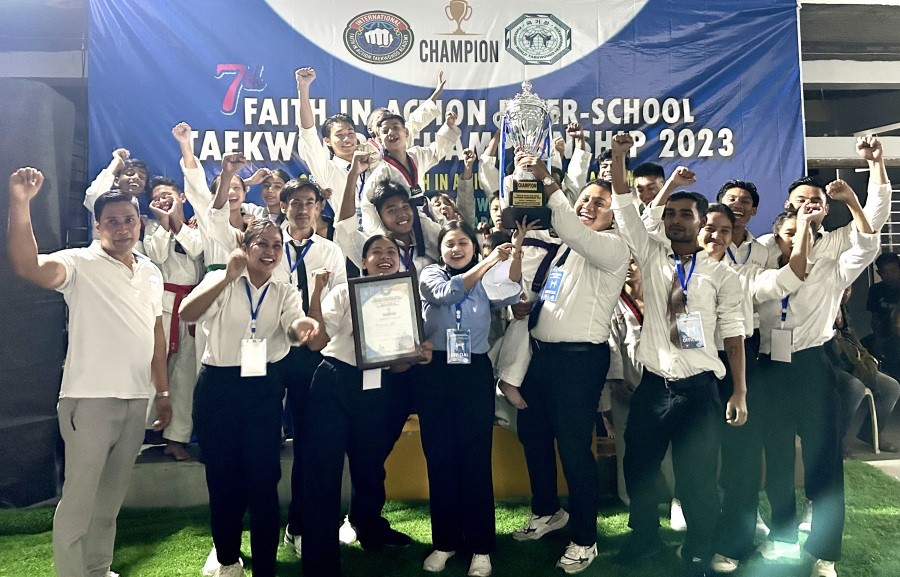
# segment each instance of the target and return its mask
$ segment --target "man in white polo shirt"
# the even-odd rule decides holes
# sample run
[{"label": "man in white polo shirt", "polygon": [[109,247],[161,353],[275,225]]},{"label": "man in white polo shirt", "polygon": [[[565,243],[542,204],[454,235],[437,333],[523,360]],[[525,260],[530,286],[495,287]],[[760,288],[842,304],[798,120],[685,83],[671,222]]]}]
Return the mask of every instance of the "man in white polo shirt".
[{"label": "man in white polo shirt", "polygon": [[21,168],[11,175],[9,183],[10,202],[8,232],[8,256],[16,274],[38,286],[61,291],[69,308],[69,342],[58,407],[58,420],[65,447],[65,481],[54,519],[53,543],[56,572],[59,577],[110,577],[116,528],[115,521],[131,480],[134,461],[141,445],[148,400],[155,384],[155,406],[158,418],[152,427],[161,432],[171,421],[172,409],[168,396],[166,354],[167,350],[162,321],[163,276],[149,259],[132,251],[139,238],[141,224],[137,201],[124,192],[112,191],[101,195],[94,204],[95,227],[98,238],[89,247],[39,255],[31,223],[30,202],[42,185],[43,175],[34,168]]}]

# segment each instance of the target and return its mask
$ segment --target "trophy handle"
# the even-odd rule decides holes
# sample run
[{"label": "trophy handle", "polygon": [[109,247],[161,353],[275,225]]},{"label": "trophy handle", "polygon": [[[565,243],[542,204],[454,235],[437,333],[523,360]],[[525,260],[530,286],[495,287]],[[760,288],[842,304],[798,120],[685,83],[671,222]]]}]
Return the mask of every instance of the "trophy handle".
[{"label": "trophy handle", "polygon": [[445,6],[445,14],[449,20],[455,20],[450,11],[450,6],[448,5],[449,6]]},{"label": "trophy handle", "polygon": [[466,21],[471,18],[472,12],[472,7],[469,5],[467,5],[467,8],[465,13],[462,19],[460,20],[464,21]]}]

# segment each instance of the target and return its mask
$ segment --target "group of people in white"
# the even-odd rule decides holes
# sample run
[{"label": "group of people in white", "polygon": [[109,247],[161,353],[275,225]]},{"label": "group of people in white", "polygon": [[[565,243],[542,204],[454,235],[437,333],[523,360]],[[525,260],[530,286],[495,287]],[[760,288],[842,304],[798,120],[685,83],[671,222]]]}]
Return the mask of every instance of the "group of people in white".
[{"label": "group of people in white", "polygon": [[[430,146],[411,146],[419,130],[436,120],[443,81],[408,119],[382,108],[370,116],[366,141],[346,115],[331,116],[317,129],[309,97],[317,71],[302,67],[296,73],[307,178],[263,168],[244,180],[247,162],[240,153],[227,154],[211,184],[191,147],[191,126],[181,122],[171,130],[180,151],[183,187],[119,149],[88,191],[85,204],[94,216],[95,240],[89,247],[38,254],[28,206],[44,180],[36,168],[21,168],[10,176],[9,258],[18,276],[64,295],[69,308],[69,345],[57,412],[65,449],[65,482],[54,520],[53,545],[56,574],[66,577],[111,576],[115,523],[148,422],[166,438],[166,453],[182,461],[193,430],[205,465],[213,545],[203,573],[225,577],[244,575],[240,548],[244,513],[249,510],[253,575],[273,577],[280,535],[279,482],[283,411],[290,413],[294,432],[291,502],[282,541],[296,550],[306,577],[341,575],[341,543],[358,539],[364,550],[407,546],[412,541],[383,518],[385,462],[410,415],[417,413],[428,471],[433,551],[422,562],[423,571],[440,572],[457,553],[468,556],[470,576],[490,576],[496,538],[490,450],[498,396],[514,410],[511,419],[524,449],[531,490],[531,515],[512,536],[525,542],[568,527],[571,537],[556,565],[568,574],[584,571],[597,553],[598,477],[591,441],[603,390],[608,390],[632,534],[614,559],[638,564],[665,549],[659,534],[657,477],[668,449],[687,530],[679,554],[689,577],[732,571],[757,551],[772,561],[799,549],[794,490],[795,434],[800,436],[812,521],[806,545],[814,577],[834,577],[841,554],[844,496],[837,386],[824,350],[844,291],[879,254],[879,230],[889,218],[890,188],[878,138],[859,138],[857,151],[870,167],[866,207],[845,182],[801,178],[791,185],[772,234],[757,239],[746,229],[760,202],[755,185],[739,179],[723,184],[714,204],[698,193],[676,190],[696,183],[695,172],[681,166],[667,179],[649,165],[626,178],[632,136],[620,132],[600,160],[599,178],[587,180],[591,156],[578,125],[568,127],[574,150],[563,173],[564,140],[549,162],[516,150],[514,168],[496,163],[498,138],[479,156],[467,150],[456,191],[424,196],[424,175],[448,154],[461,135],[454,114],[448,114]],[[357,369],[348,275],[388,275],[416,271],[424,328],[420,362],[367,372]],[[508,197],[497,189],[516,168],[531,171],[552,214],[549,231],[524,218],[511,232],[499,224]],[[763,544],[756,543],[762,454],[772,514]],[[833,232],[821,228],[831,200],[847,204],[854,222]],[[475,162],[480,186],[490,197],[490,221],[475,226]],[[342,527],[341,478],[346,454],[353,488],[349,514]],[[566,510],[557,492],[557,449],[569,491]],[[246,203],[248,187],[259,184],[265,207]],[[141,215],[139,197],[149,193],[149,215]]]}]

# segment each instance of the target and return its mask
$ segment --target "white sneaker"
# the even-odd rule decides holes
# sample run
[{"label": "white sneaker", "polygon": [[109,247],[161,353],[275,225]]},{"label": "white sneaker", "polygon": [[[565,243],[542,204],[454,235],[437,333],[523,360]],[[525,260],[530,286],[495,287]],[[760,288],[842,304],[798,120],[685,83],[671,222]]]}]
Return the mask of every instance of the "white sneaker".
[{"label": "white sneaker", "polygon": [[800,548],[799,543],[790,543],[779,541],[775,541],[766,539],[758,549],[763,558],[770,560],[778,560],[784,558],[799,558]]},{"label": "white sneaker", "polygon": [[298,559],[301,558],[301,536],[297,535],[291,535],[286,526],[284,535],[283,540],[284,545],[288,547],[292,547]]},{"label": "white sneaker", "polygon": [[474,554],[471,561],[467,575],[470,577],[488,577],[491,575],[492,571],[491,559],[489,554]]},{"label": "white sneaker", "polygon": [[245,573],[243,567],[241,563],[236,563],[230,565],[224,566],[220,566],[214,575],[214,577],[245,577]]},{"label": "white sneaker", "polygon": [[455,555],[455,551],[445,551],[435,550],[423,561],[423,570],[431,572],[440,572],[445,568],[447,560]]},{"label": "white sneaker", "polygon": [[837,573],[835,567],[835,562],[822,560],[820,559],[815,561],[812,571],[811,577],[837,577]]},{"label": "white sneaker", "polygon": [[721,573],[725,574],[734,572],[738,567],[740,562],[739,560],[730,558],[716,553],[711,560],[710,565],[713,571],[717,573]]},{"label": "white sneaker", "polygon": [[110,570],[108,570],[107,575],[107,577],[119,577],[121,576],[117,573]]},{"label": "white sneaker", "polygon": [[339,530],[339,540],[342,545],[350,545],[357,541],[357,532],[349,520],[348,516],[345,516],[344,521]]},{"label": "white sneaker", "polygon": [[564,573],[571,574],[578,573],[586,569],[596,557],[598,553],[596,543],[589,547],[581,546],[574,543],[570,542],[563,555],[556,564],[557,567],[563,569]]},{"label": "white sneaker", "polygon": [[760,513],[758,509],[757,513],[755,533],[755,540],[762,541],[767,539],[770,532],[769,528],[762,518]]},{"label": "white sneaker", "polygon": [[[205,577],[213,577],[220,567],[217,556],[215,546],[213,546],[205,562],[202,573]],[[240,558],[238,564],[243,568],[243,562]]]},{"label": "white sneaker", "polygon": [[521,528],[514,531],[512,535],[514,539],[520,541],[540,539],[544,535],[548,533],[565,527],[569,519],[569,515],[564,509],[560,508],[554,515],[540,516],[532,515],[527,523]]},{"label": "white sneaker", "polygon": [[673,530],[679,532],[687,531],[687,526],[679,499],[672,499],[670,511],[670,525]]},{"label": "white sneaker", "polygon": [[812,511],[812,502],[808,500],[805,503],[802,514],[801,519],[798,525],[798,530],[801,532],[808,533],[811,531]]}]

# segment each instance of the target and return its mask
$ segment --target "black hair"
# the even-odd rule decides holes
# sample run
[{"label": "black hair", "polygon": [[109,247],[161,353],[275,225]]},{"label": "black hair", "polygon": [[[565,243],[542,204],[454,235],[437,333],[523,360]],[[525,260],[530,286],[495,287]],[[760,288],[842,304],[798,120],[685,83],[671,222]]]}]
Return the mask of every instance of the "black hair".
[{"label": "black hair", "polygon": [[511,242],[511,236],[509,232],[505,231],[496,231],[489,234],[485,239],[481,247],[491,250],[502,244]]},{"label": "black hair", "polygon": [[735,224],[736,218],[734,212],[727,205],[716,202],[708,205],[706,212],[707,216],[710,213],[720,213],[726,216],[733,226]]},{"label": "black hair", "polygon": [[375,136],[372,132],[372,128],[376,128],[383,116],[387,114],[391,114],[390,108],[382,107],[378,107],[373,110],[369,115],[366,122],[366,127],[369,132],[370,138]]},{"label": "black hair", "polygon": [[793,209],[786,209],[777,215],[777,216],[773,223],[773,234],[777,236],[781,227],[782,227],[787,220],[794,219],[797,217],[798,212]]},{"label": "black hair", "polygon": [[403,116],[388,112],[390,113],[386,114],[379,119],[376,126],[380,128],[386,121],[396,120],[400,122],[401,126],[405,127],[405,120]]},{"label": "black hair", "polygon": [[[397,247],[399,252],[399,247],[394,239],[386,235],[380,234],[375,234],[368,238],[363,245],[362,252],[362,258],[364,261],[374,241],[381,240],[388,240]],[[364,276],[368,276],[368,271],[362,266],[361,274]]]},{"label": "black hair", "polygon": [[355,131],[355,127],[352,118],[346,114],[340,113],[328,117],[324,122],[321,128],[321,134],[323,138],[331,136],[331,127],[338,122],[347,124]]},{"label": "black hair", "polygon": [[735,179],[731,179],[722,185],[717,193],[716,198],[717,202],[721,202],[726,192],[731,189],[734,188],[745,190],[749,193],[752,199],[752,207],[758,207],[760,199],[757,188],[753,182]]},{"label": "black hair", "polygon": [[555,166],[551,166],[551,175],[557,182],[561,186],[565,178],[565,174],[561,168]]},{"label": "black hair", "polygon": [[588,181],[579,193],[583,192],[590,186],[595,185],[608,191],[612,194],[612,186],[611,182],[598,178]]},{"label": "black hair", "polygon": [[[826,185],[822,180],[817,177],[806,176],[796,180],[788,186],[788,196],[795,189],[803,185],[819,188],[824,194],[826,190]],[[827,201],[827,194],[825,194],[826,199]]]},{"label": "black hair", "polygon": [[161,176],[154,176],[149,183],[148,188],[151,193],[158,187],[163,186],[168,186],[174,189],[179,195],[183,193],[181,187],[173,180],[167,177]]},{"label": "black hair", "polygon": [[141,171],[149,178],[149,170],[147,165],[144,161],[134,158],[130,158],[123,161],[121,166],[114,173],[116,177],[130,169],[134,170]]},{"label": "black hair", "polygon": [[94,204],[94,220],[99,223],[104,209],[108,204],[117,203],[129,203],[134,207],[138,217],[140,214],[140,208],[138,200],[132,195],[117,189],[115,189],[101,194],[96,200]]},{"label": "black hair", "polygon": [[633,178],[644,177],[657,178],[665,180],[665,171],[661,165],[650,162],[646,162],[637,166],[632,172]]},{"label": "black hair", "polygon": [[255,238],[270,228],[272,228],[278,231],[279,235],[283,241],[283,234],[280,226],[273,221],[267,218],[256,219],[251,222],[242,233],[242,237],[241,244],[245,249],[249,247],[254,238]]},{"label": "black hair", "polygon": [[602,162],[608,160],[612,160],[612,158],[613,154],[611,149],[605,149],[600,155],[598,158],[598,162]]},{"label": "black hair", "polygon": [[874,262],[875,266],[880,269],[891,264],[895,264],[900,266],[900,257],[897,253],[891,252],[884,252],[877,257]]},{"label": "black hair", "polygon": [[476,233],[472,227],[465,222],[453,220],[449,222],[442,227],[438,235],[437,241],[438,247],[442,247],[442,242],[446,235],[454,231],[461,231],[468,237],[473,247],[473,256],[470,262],[465,265],[462,269],[455,269],[450,267],[444,263],[444,269],[452,276],[465,273],[476,265],[480,259],[480,255],[477,250],[479,245]]},{"label": "black hair", "polygon": [[272,174],[263,181],[263,182],[272,176],[276,176],[282,180],[286,183],[292,179],[291,175],[286,171],[280,168],[270,170]]},{"label": "black hair", "polygon": [[298,177],[298,178],[288,180],[278,196],[281,203],[288,203],[292,195],[304,189],[309,189],[313,191],[317,202],[323,202],[325,199],[323,195],[321,187],[315,181]]},{"label": "black hair", "polygon": [[495,200],[500,200],[500,195],[499,190],[495,190],[497,191],[492,192],[488,198],[488,207]]},{"label": "black hair", "polygon": [[[217,192],[218,185],[221,178],[221,172],[215,176],[211,182],[209,187],[211,192],[214,194]],[[237,177],[240,181],[243,189],[246,194],[249,188],[244,179],[235,173],[232,178]]]},{"label": "black hair", "polygon": [[384,179],[376,183],[370,198],[371,202],[375,207],[376,211],[380,213],[381,209],[388,200],[393,197],[399,197],[405,202],[409,203],[410,195],[406,187],[399,183],[388,179]]},{"label": "black hair", "polygon": [[684,200],[690,200],[694,201],[697,211],[701,218],[705,218],[709,205],[709,201],[700,193],[693,191],[679,191],[672,194],[667,201],[667,205],[673,201]]}]

